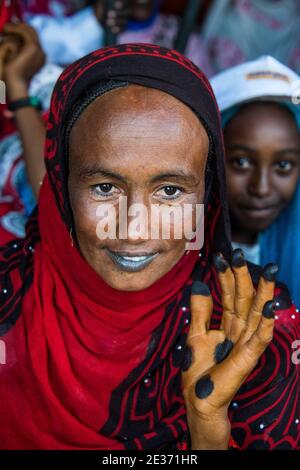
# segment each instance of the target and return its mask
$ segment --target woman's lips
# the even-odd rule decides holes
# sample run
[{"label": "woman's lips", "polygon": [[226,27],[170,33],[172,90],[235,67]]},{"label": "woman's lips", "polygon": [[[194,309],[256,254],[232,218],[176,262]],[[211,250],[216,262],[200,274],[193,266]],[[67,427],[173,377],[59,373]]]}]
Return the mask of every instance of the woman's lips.
[{"label": "woman's lips", "polygon": [[277,210],[277,208],[274,204],[273,206],[263,207],[259,208],[254,206],[242,207],[241,208],[241,209],[244,213],[250,217],[257,218],[264,218],[268,217]]},{"label": "woman's lips", "polygon": [[132,272],[136,272],[140,271],[150,264],[158,255],[160,253],[142,254],[123,254],[106,249],[108,256],[124,271]]}]

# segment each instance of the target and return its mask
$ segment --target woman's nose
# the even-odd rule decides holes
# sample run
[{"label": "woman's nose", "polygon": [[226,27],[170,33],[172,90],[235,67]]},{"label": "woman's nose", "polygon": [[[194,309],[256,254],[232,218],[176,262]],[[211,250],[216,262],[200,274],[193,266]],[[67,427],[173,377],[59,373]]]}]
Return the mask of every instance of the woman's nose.
[{"label": "woman's nose", "polygon": [[132,196],[128,198],[128,208],[127,227],[128,240],[144,240],[149,239],[150,229],[150,225],[151,215],[150,217],[151,207],[146,202],[144,196],[137,194]]},{"label": "woman's nose", "polygon": [[269,195],[271,191],[271,179],[269,171],[266,169],[255,170],[250,181],[248,188],[249,193],[254,196],[261,197],[265,197]]}]

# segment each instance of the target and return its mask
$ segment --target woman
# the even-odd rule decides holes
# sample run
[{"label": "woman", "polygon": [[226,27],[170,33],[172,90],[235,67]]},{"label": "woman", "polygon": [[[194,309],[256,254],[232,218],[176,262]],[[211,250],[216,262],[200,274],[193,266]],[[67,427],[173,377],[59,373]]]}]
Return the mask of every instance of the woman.
[{"label": "woman", "polygon": [[[222,114],[227,161],[226,168],[232,231],[233,246],[242,248],[248,260],[258,264],[264,264],[274,260],[279,266],[278,279],[287,284],[296,305],[300,307],[300,290],[299,275],[300,253],[298,244],[300,235],[300,187],[299,183],[300,169],[300,108],[297,102],[297,88],[300,82],[299,76],[291,70],[271,57],[265,56],[255,61],[244,63],[218,75],[211,80]],[[290,263],[290,254],[293,253],[293,264]]]},{"label": "woman", "polygon": [[[299,414],[299,369],[291,362],[291,343],[299,337],[299,318],[289,321],[295,311],[283,285],[273,286],[277,267],[269,264],[263,271],[254,266],[249,267],[258,290],[255,294],[251,277],[240,249],[233,253],[231,270],[231,250],[225,188],[222,141],[217,107],[208,80],[192,63],[176,52],[149,45],[124,45],[97,51],[78,61],[63,72],[53,93],[46,144],[47,175],[41,189],[38,212],[29,222],[26,240],[9,244],[1,249],[1,339],[7,358],[0,367],[0,421],[6,424],[0,428],[0,440],[2,448],[83,449],[150,449],[185,448],[190,437],[192,449],[227,449],[231,434],[241,448],[297,448],[299,444],[298,418]],[[148,238],[146,218],[141,217],[138,237],[129,224],[126,236],[100,238],[98,209],[114,208],[117,213],[121,196],[126,196],[130,206],[143,203],[146,207],[192,205],[194,217],[196,204],[205,203],[205,243],[201,250],[186,249],[187,236]],[[274,319],[274,293],[276,301],[278,321]],[[274,341],[266,348],[271,339],[275,322]],[[111,221],[109,213],[104,229]]]}]

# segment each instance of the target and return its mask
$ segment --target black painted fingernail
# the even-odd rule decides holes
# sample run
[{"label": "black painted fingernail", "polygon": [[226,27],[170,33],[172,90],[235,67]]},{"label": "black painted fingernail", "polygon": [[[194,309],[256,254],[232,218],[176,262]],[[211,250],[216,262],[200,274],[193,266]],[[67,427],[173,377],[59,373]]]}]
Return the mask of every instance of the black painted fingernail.
[{"label": "black painted fingernail", "polygon": [[199,399],[203,399],[208,397],[213,391],[214,387],[214,385],[209,375],[207,375],[202,378],[198,380],[195,386],[195,391],[196,395]]},{"label": "black painted fingernail", "polygon": [[191,292],[192,295],[199,295],[208,296],[210,295],[210,291],[208,286],[205,284],[199,281],[194,281],[192,285]]},{"label": "black painted fingernail", "polygon": [[246,265],[246,259],[245,261],[243,250],[239,248],[238,248],[233,251],[232,260],[232,266],[238,268]]},{"label": "black painted fingernail", "polygon": [[214,356],[216,364],[221,362],[229,355],[234,345],[232,341],[226,338],[223,343],[220,343],[216,346]]},{"label": "black painted fingernail", "polygon": [[271,301],[266,302],[263,308],[263,310],[262,314],[265,318],[269,319],[274,318],[276,309],[276,304],[273,300],[269,300]]},{"label": "black painted fingernail", "polygon": [[218,272],[220,272],[224,273],[230,265],[228,263],[221,253],[218,253],[214,255],[214,264]]},{"label": "black painted fingernail", "polygon": [[182,370],[184,371],[188,370],[192,363],[192,351],[190,347],[188,346],[185,347],[184,359],[182,365]]},{"label": "black painted fingernail", "polygon": [[272,282],[276,280],[276,276],[277,274],[279,269],[277,264],[273,263],[270,263],[265,266],[262,274],[265,280],[270,281]]}]

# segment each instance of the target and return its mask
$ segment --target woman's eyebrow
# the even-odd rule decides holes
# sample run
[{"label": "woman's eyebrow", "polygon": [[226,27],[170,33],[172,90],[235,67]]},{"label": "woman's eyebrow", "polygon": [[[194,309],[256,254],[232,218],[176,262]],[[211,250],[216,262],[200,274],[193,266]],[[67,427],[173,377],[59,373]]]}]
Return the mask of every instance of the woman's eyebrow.
[{"label": "woman's eyebrow", "polygon": [[297,155],[298,157],[300,154],[300,148],[296,148],[297,147],[293,148],[288,148],[281,150],[276,153],[279,155],[290,154],[292,153]]},{"label": "woman's eyebrow", "polygon": [[117,179],[121,181],[126,183],[127,180],[123,176],[119,174],[105,169],[98,166],[96,167],[91,166],[93,167],[86,167],[81,169],[78,175],[82,178],[92,178],[96,176],[102,176]]},{"label": "woman's eyebrow", "polygon": [[181,171],[177,171],[179,172],[169,173],[162,173],[153,177],[150,182],[157,182],[165,180],[170,180],[170,179],[191,184],[198,184],[199,180],[192,174],[187,174]]},{"label": "woman's eyebrow", "polygon": [[[103,168],[98,166],[96,167],[86,167],[81,169],[79,173],[80,178],[92,178],[96,176],[102,176],[116,179],[125,183],[127,182],[126,178],[119,174]],[[191,184],[198,184],[199,180],[192,174],[187,174],[180,170],[177,172],[171,173],[162,173],[155,176],[151,179],[151,183],[153,183],[170,179]]]},{"label": "woman's eyebrow", "polygon": [[242,150],[251,152],[255,152],[256,151],[255,149],[245,145],[241,144],[233,144],[235,145],[230,145],[226,146],[227,149],[232,150]]},{"label": "woman's eyebrow", "polygon": [[[250,152],[256,152],[256,150],[255,149],[248,146],[236,144],[232,145],[226,146],[227,149],[232,151],[235,150],[242,150]],[[287,148],[276,152],[276,154],[281,155],[293,153],[299,155],[300,153],[300,148],[295,148]]]}]

